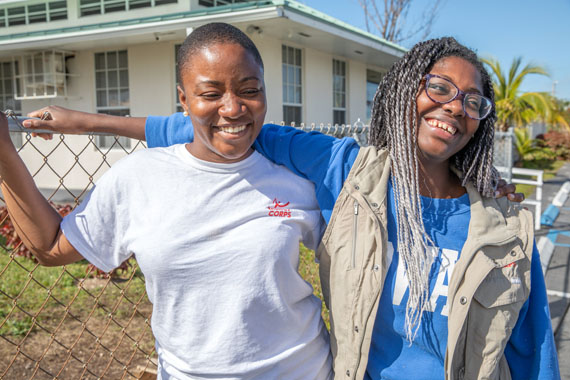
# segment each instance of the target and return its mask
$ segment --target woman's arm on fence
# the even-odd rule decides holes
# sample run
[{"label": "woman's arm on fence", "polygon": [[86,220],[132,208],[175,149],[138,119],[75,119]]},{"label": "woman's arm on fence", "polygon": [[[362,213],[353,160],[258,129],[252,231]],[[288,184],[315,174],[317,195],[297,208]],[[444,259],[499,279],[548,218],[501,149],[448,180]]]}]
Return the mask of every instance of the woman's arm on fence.
[{"label": "woman's arm on fence", "polygon": [[0,112],[0,173],[2,194],[7,207],[9,215],[18,235],[24,243],[36,257],[41,264],[50,266],[63,265],[81,260],[82,256],[76,251],[61,232],[60,228],[61,216],[40,193],[26,167],[13,145],[10,138],[6,116]]},{"label": "woman's arm on fence", "polygon": [[[125,117],[102,114],[95,114],[72,110],[57,106],[48,106],[32,112],[28,116],[44,120],[27,120],[23,122],[24,127],[32,129],[53,131],[58,133],[73,134],[80,134],[94,132],[108,133],[132,138],[140,140],[145,140],[145,122],[146,118],[134,117]],[[44,139],[51,139],[51,134],[43,133],[37,134]]]}]

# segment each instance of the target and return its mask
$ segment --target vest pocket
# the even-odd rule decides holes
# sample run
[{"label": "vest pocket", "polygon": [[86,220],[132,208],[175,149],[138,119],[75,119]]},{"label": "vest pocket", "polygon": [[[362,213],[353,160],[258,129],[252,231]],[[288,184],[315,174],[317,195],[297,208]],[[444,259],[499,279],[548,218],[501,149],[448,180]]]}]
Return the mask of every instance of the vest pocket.
[{"label": "vest pocket", "polygon": [[516,261],[505,266],[492,269],[475,292],[474,297],[480,304],[486,308],[492,308],[519,302],[524,301],[526,295],[524,285],[525,279],[521,269],[519,263]]}]

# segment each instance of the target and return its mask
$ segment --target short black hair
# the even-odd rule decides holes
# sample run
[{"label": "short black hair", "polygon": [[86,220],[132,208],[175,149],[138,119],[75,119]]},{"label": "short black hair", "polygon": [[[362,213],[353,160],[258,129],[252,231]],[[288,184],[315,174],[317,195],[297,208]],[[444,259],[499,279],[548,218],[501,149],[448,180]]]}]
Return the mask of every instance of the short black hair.
[{"label": "short black hair", "polygon": [[261,56],[257,48],[251,39],[243,32],[228,23],[217,23],[209,23],[201,26],[193,30],[187,37],[179,49],[177,58],[179,79],[182,78],[182,73],[191,66],[191,57],[197,54],[199,50],[217,43],[231,43],[240,45],[251,54],[256,62],[263,70],[264,66]]}]

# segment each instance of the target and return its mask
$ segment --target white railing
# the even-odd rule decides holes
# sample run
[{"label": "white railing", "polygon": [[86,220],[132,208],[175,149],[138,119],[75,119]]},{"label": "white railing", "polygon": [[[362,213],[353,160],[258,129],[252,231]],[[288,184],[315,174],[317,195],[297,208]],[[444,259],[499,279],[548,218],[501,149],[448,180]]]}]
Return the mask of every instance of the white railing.
[{"label": "white railing", "polygon": [[[541,228],[541,224],[540,220],[542,212],[542,195],[543,177],[544,171],[542,170],[519,168],[514,167],[510,170],[512,174],[511,182],[517,184],[527,184],[536,186],[535,195],[535,199],[525,199],[522,203],[535,206],[535,216],[534,220],[535,224],[535,230],[539,230]],[[504,173],[508,173],[509,169],[505,167],[496,167],[499,172]],[[530,179],[527,177],[536,177],[536,180]],[[523,175],[523,178],[519,177]]]}]

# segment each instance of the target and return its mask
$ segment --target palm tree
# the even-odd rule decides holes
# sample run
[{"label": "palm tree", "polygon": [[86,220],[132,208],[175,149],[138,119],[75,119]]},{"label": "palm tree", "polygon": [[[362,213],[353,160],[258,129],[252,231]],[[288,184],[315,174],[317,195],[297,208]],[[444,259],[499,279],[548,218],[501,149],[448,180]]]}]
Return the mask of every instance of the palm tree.
[{"label": "palm tree", "polygon": [[551,109],[544,119],[545,123],[555,128],[563,128],[570,131],[570,102],[563,100],[557,98],[553,96],[549,96],[551,104]]},{"label": "palm tree", "polygon": [[514,145],[517,152],[520,160],[527,159],[529,155],[536,153],[545,149],[538,146],[536,140],[531,138],[529,132],[527,128],[518,128],[514,130],[515,136]]},{"label": "palm tree", "polygon": [[527,92],[521,93],[519,89],[525,77],[531,74],[543,75],[548,76],[547,71],[543,67],[528,64],[521,69],[522,58],[518,57],[513,60],[507,76],[503,71],[498,61],[494,59],[482,59],[483,62],[488,65],[494,74],[493,81],[493,85],[495,93],[495,103],[497,115],[497,128],[502,131],[506,131],[510,126],[522,126],[538,118],[545,118],[550,112],[552,108],[552,103],[548,94],[541,92]]}]

